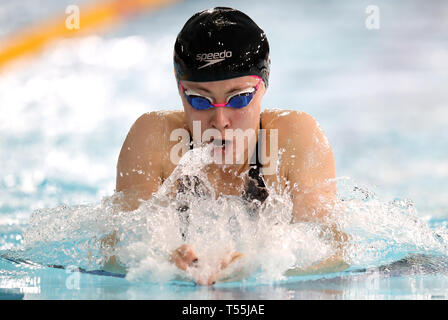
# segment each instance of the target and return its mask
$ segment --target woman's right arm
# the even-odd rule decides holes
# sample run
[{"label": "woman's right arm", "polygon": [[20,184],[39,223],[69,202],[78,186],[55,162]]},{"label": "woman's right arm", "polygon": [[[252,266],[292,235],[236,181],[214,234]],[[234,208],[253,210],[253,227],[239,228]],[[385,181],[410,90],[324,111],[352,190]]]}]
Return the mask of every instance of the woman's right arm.
[{"label": "woman's right arm", "polygon": [[117,197],[122,211],[131,211],[138,208],[140,204],[140,200],[148,200],[155,191],[156,193],[163,181],[163,169],[162,164],[166,157],[166,129],[164,116],[158,113],[152,112],[143,115],[137,119],[131,128],[122,146],[118,160],[116,178],[116,192],[121,192],[121,196]]}]

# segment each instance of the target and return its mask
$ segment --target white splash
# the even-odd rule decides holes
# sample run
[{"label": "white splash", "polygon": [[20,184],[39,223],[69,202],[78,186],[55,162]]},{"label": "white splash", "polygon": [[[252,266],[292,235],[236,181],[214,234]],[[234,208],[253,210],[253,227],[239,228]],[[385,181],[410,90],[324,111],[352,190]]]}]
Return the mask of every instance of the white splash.
[{"label": "white splash", "polygon": [[[271,189],[269,196],[258,211],[250,211],[242,198],[231,196],[215,197],[202,169],[212,160],[203,154],[210,154],[208,147],[191,149],[185,156],[178,167],[151,199],[142,202],[138,209],[130,212],[118,211],[117,202],[123,195],[119,193],[104,198],[100,204],[68,207],[64,206],[33,212],[29,227],[24,234],[25,251],[28,256],[41,262],[55,264],[73,264],[92,269],[100,269],[109,256],[114,255],[127,269],[127,279],[131,281],[167,281],[177,279],[193,281],[200,276],[207,277],[215,272],[220,260],[227,253],[238,251],[244,256],[222,273],[221,280],[254,279],[259,282],[268,282],[284,280],[286,271],[293,269],[306,269],[315,263],[326,259],[335,253],[335,242],[323,236],[325,225],[307,222],[291,224],[292,204],[288,189],[280,195]],[[326,222],[336,226],[347,234],[349,239],[343,247],[344,257],[353,266],[376,266],[413,253],[447,254],[448,233],[446,229],[435,230],[417,216],[416,210],[409,201],[381,202],[368,190],[358,186],[346,179],[339,179],[340,192],[338,205],[333,209]],[[199,260],[199,265],[184,272],[178,269],[170,262],[170,254],[185,242],[194,248]],[[187,177],[196,177],[183,193],[172,195],[171,190],[179,179]],[[101,238],[114,232],[119,241],[113,248],[101,248]],[[188,206],[188,217],[179,207]]]}]

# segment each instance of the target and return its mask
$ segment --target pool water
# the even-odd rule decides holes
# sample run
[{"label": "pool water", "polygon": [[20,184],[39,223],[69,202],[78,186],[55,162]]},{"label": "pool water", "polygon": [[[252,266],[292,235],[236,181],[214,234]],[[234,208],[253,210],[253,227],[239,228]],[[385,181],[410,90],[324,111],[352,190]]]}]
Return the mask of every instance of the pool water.
[{"label": "pool water", "polygon": [[[131,125],[142,113],[160,109],[176,110],[181,108],[172,71],[172,50],[175,37],[185,21],[196,11],[220,5],[217,1],[180,2],[121,24],[106,33],[55,43],[23,66],[0,74],[0,271],[0,299],[444,299],[448,297],[447,272],[448,172],[448,114],[446,88],[448,77],[448,51],[443,31],[447,28],[448,5],[443,0],[425,4],[420,1],[376,1],[380,14],[380,30],[369,30],[365,26],[367,2],[353,0],[344,2],[288,1],[280,2],[230,1],[226,3],[248,13],[266,32],[270,42],[272,66],[269,86],[262,107],[305,111],[317,119],[329,139],[335,155],[340,196],[349,206],[339,214],[338,222],[354,238],[348,254],[353,263],[347,271],[329,274],[283,278],[277,276],[278,266],[263,267],[246,280],[218,284],[212,287],[193,286],[192,282],[168,280],[155,283],[151,263],[135,263],[130,276],[102,273],[87,258],[95,232],[104,233],[110,226],[101,219],[107,211],[103,201],[114,193],[116,163],[121,145]],[[18,17],[14,19],[0,19],[0,38],[5,37],[19,29],[53,14],[63,14],[67,5],[86,1],[27,0],[0,4],[0,17]],[[269,250],[279,264],[289,262],[289,252],[276,250],[275,240]],[[147,251],[127,250],[138,241],[137,236],[122,253],[143,262]],[[304,259],[316,248],[303,245],[296,260]],[[158,218],[154,212],[141,211],[148,220]],[[62,265],[66,268],[48,268],[48,264]],[[290,228],[291,235],[297,236],[300,230]],[[89,272],[72,272],[76,266]],[[123,221],[136,221],[128,215]]]}]

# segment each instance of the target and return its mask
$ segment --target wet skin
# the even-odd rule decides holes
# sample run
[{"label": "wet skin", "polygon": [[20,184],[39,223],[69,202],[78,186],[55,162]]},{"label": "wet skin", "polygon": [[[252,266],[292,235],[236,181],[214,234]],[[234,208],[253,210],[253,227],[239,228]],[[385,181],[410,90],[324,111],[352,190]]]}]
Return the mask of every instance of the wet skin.
[{"label": "wet skin", "polygon": [[[225,129],[252,129],[258,134],[260,119],[262,123],[262,128],[266,130],[266,150],[270,151],[270,129],[278,129],[278,149],[283,150],[278,174],[264,174],[265,184],[283,190],[289,185],[293,204],[293,222],[304,221],[315,221],[322,222],[336,199],[336,185],[331,179],[335,178],[335,165],[332,149],[323,132],[314,118],[304,112],[283,110],[266,110],[261,113],[261,105],[266,89],[262,82],[249,105],[241,109],[219,107],[206,110],[196,110],[190,105],[179,87],[179,94],[183,105],[184,111],[156,112],[147,113],[138,118],[131,128],[122,147],[118,160],[117,169],[116,191],[124,195],[120,203],[122,210],[135,210],[140,204],[139,199],[147,200],[159,189],[164,180],[168,178],[176,166],[170,159],[170,150],[178,141],[170,141],[170,132],[181,127],[193,133],[193,121],[200,121],[202,133],[208,129],[217,129],[225,140]],[[205,169],[210,182],[215,189],[216,194],[240,195],[246,182],[244,173],[249,169],[247,143],[244,150],[245,162],[230,165],[210,164]],[[254,87],[258,81],[254,77],[247,76],[228,80],[209,82],[181,82],[185,88],[209,97],[217,104],[226,103],[229,96],[243,89]],[[196,267],[200,263],[193,248],[187,243],[173,251],[170,259],[181,271]],[[216,273],[206,279],[197,276],[196,282],[202,284],[213,284],[219,277],[220,272],[243,255],[237,252],[229,252],[222,260],[221,264],[216,267]],[[269,155],[274,163],[277,163],[277,155]]]}]

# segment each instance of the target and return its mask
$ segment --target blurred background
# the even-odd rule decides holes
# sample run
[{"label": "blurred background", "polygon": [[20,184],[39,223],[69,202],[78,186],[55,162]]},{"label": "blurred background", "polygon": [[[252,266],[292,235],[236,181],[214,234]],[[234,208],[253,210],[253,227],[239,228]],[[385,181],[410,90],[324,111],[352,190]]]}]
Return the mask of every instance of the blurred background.
[{"label": "blurred background", "polygon": [[[286,1],[213,1],[207,0],[159,2],[144,0],[101,1],[93,0],[0,0],[0,225],[25,224],[33,210],[65,204],[70,205],[98,202],[114,192],[117,157],[130,126],[144,112],[181,109],[173,71],[172,58],[175,37],[189,17],[198,11],[216,6],[230,6],[245,12],[265,31],[270,42],[272,62],[270,84],[262,108],[301,110],[310,114],[320,123],[334,150],[338,177],[349,177],[385,200],[408,199],[414,203],[421,217],[434,220],[448,218],[448,84],[448,2],[443,0],[423,1],[407,0]],[[72,5],[79,6],[80,28],[69,31],[61,27],[71,15],[65,10]],[[370,4],[378,8],[378,28],[368,29],[365,24],[373,16],[365,11]],[[15,51],[10,48],[21,41],[27,44]],[[12,51],[26,54],[5,54]]]}]

